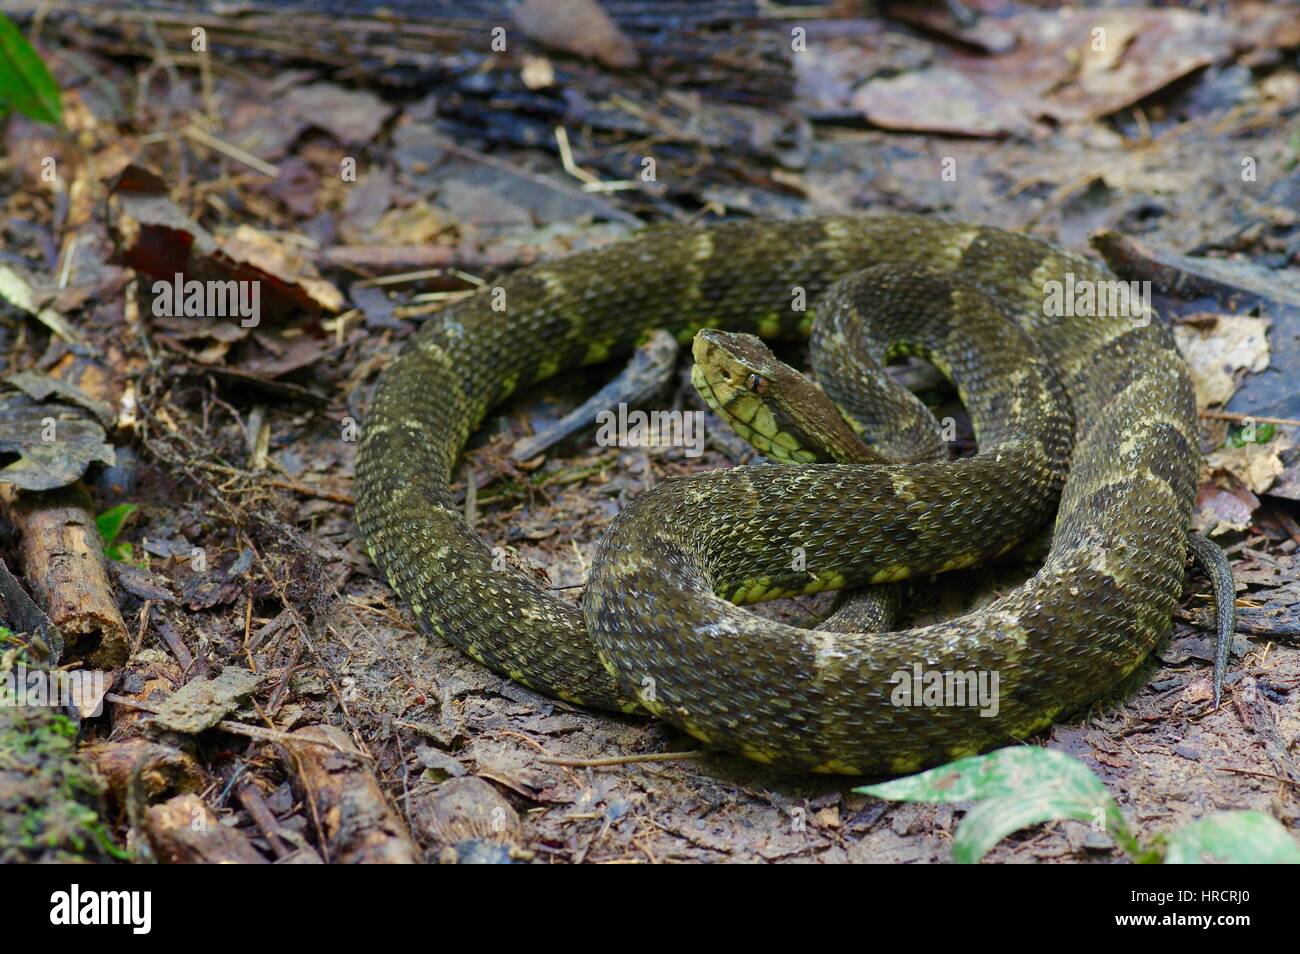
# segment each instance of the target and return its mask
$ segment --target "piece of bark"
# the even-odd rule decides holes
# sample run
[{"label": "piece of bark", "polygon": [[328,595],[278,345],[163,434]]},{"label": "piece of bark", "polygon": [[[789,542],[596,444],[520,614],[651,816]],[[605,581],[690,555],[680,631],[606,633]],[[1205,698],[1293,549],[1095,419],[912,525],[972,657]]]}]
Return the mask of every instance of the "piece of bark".
[{"label": "piece of bark", "polygon": [[260,675],[229,665],[214,679],[194,679],[172,694],[159,708],[153,719],[153,723],[169,731],[195,735],[216,725],[228,715],[241,707],[256,690],[262,681]]},{"label": "piece of bark", "polygon": [[112,741],[122,741],[149,733],[154,710],[173,694],[185,677],[179,666],[170,661],[165,664],[153,663],[142,673],[133,673],[125,680],[116,695],[144,704],[144,709],[125,704],[110,702],[109,709],[113,726]]},{"label": "piece of bark", "polygon": [[62,635],[46,614],[33,601],[10,571],[2,558],[0,558],[0,616],[12,631],[28,634],[30,649],[37,662],[52,666],[60,662],[64,649],[64,643]]},{"label": "piece of bark", "polygon": [[344,731],[334,726],[319,725],[303,728],[291,734],[298,740],[285,745],[287,767],[296,775],[296,781],[325,840],[323,848],[329,861],[337,863],[369,863],[410,864],[419,861],[419,854],[402,822],[385,800],[368,760]]},{"label": "piece of bark", "polygon": [[82,756],[92,763],[108,784],[110,794],[124,806],[133,771],[139,773],[140,790],[150,802],[162,796],[198,792],[207,787],[209,780],[207,774],[191,755],[174,748],[137,737],[125,741],[96,743],[83,749]]},{"label": "piece of bark", "polygon": [[267,863],[240,832],[222,825],[216,815],[195,794],[182,794],[159,805],[147,807],[143,814],[143,833],[159,862],[171,864],[202,863],[211,864],[229,864],[233,863],[262,864]]},{"label": "piece of bark", "polygon": [[82,660],[89,666],[108,670],[125,664],[129,651],[129,633],[116,603],[107,574],[102,545],[88,496],[82,488],[74,486],[46,492],[16,494],[11,507],[14,521],[21,533],[23,570],[37,601],[64,636],[66,658]]}]

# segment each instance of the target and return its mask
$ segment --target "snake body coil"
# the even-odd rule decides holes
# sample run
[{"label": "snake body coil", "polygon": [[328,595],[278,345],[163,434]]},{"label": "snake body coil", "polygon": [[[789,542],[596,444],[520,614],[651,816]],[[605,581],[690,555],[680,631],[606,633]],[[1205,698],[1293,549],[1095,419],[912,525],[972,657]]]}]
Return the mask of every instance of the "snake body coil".
[{"label": "snake body coil", "polygon": [[[645,707],[707,741],[763,761],[837,772],[903,772],[1027,736],[1108,689],[1138,665],[1167,627],[1183,581],[1185,543],[1199,464],[1194,396],[1187,371],[1165,326],[1148,315],[1045,313],[1045,286],[1072,273],[1075,285],[1115,281],[1100,264],[1017,234],[906,215],[654,229],[623,243],[516,272],[498,287],[459,302],[423,328],[379,379],[357,463],[357,514],[370,554],[424,625],[488,666],[534,688],[579,703],[629,711]],[[815,308],[833,283],[860,270],[920,267],[976,288],[1018,324],[1050,366],[1074,416],[1073,445],[1048,559],[1022,587],[976,613],[920,629],[877,634],[811,632],[762,620],[724,601],[885,580],[963,565],[1008,544],[978,505],[985,500],[1042,508],[1042,500],[1025,490],[1028,463],[992,446],[966,462],[913,465],[908,473],[835,465],[741,468],[666,482],[624,510],[602,542],[581,609],[559,600],[521,573],[494,568],[494,555],[466,524],[449,489],[451,471],[467,439],[491,408],[521,386],[627,351],[648,329],[667,328],[685,342],[703,327],[753,330],[767,338],[808,332],[813,312],[791,309],[796,290]],[[894,691],[901,673],[997,673],[999,693],[995,714],[969,705],[899,706]],[[796,545],[806,557],[805,569],[793,569],[788,554]],[[961,295],[942,304],[962,319]],[[1016,368],[992,368],[1014,382]]]}]

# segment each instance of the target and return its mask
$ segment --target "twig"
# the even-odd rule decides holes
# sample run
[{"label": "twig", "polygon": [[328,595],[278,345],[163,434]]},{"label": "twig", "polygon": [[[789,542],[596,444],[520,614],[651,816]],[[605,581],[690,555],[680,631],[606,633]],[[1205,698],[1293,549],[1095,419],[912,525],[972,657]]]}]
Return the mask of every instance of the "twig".
[{"label": "twig", "polygon": [[637,763],[670,761],[697,758],[710,754],[705,750],[689,750],[677,752],[647,753],[591,759],[579,759],[544,757],[537,760],[544,764],[572,767],[601,767]]},{"label": "twig", "polygon": [[1232,412],[1204,410],[1199,412],[1199,416],[1203,418],[1240,422],[1248,420],[1258,423],[1263,423],[1286,426],[1300,427],[1300,420],[1262,416]]},{"label": "twig", "polygon": [[1294,780],[1273,774],[1255,771],[1224,766],[1217,767],[1219,771],[1267,779],[1287,784],[1300,789],[1300,784]]},{"label": "twig", "polygon": [[272,479],[265,481],[268,485],[276,488],[295,492],[300,494],[350,506],[354,504],[354,498],[346,493],[331,491],[290,480],[282,479]]},{"label": "twig", "polygon": [[278,178],[280,174],[279,168],[235,146],[213,136],[192,124],[183,129],[184,135],[191,140],[206,146],[248,166],[258,172],[271,178]]}]

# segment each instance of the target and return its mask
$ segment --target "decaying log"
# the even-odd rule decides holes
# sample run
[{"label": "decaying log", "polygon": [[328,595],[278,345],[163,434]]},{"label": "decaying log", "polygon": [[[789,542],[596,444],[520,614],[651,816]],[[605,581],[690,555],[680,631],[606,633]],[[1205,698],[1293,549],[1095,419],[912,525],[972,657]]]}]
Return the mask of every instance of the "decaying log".
[{"label": "decaying log", "polygon": [[124,741],[96,743],[84,748],[81,755],[93,765],[108,784],[108,791],[120,806],[125,804],[133,773],[137,774],[139,789],[147,800],[151,801],[162,796],[199,792],[208,786],[208,775],[192,756],[177,749],[139,737]]},{"label": "decaying log", "polygon": [[129,633],[117,606],[106,571],[105,557],[89,499],[83,488],[74,486],[52,491],[17,494],[10,507],[14,521],[21,533],[23,570],[38,603],[65,636],[65,658],[83,660],[89,666],[106,670],[125,664],[129,653]]},{"label": "decaying log", "polygon": [[[213,51],[234,60],[272,57],[309,62],[366,75],[382,84],[436,83],[442,76],[473,75],[484,62],[518,65],[524,55],[543,51],[541,43],[526,41],[526,31],[513,17],[518,4],[507,0],[303,0],[300,10],[265,0],[246,0],[226,11],[195,0],[125,5],[115,0],[0,0],[0,10],[19,16],[41,14],[44,31],[85,40],[94,33],[94,45],[105,52],[153,57],[157,37],[183,61],[191,48],[194,28],[205,29]],[[612,65],[639,63],[657,84],[670,87],[706,87],[723,98],[760,103],[788,101],[794,89],[789,27],[782,18],[768,15],[758,0],[719,0],[710,3],[637,0],[603,0],[599,5],[621,38]],[[491,46],[496,29],[507,31],[504,49]],[[589,51],[587,55],[610,60],[609,52]],[[589,64],[571,58],[575,70]],[[565,4],[531,4],[546,8]]]},{"label": "decaying log", "polygon": [[298,730],[292,734],[296,741],[285,743],[287,767],[294,775],[324,840],[323,848],[329,862],[407,864],[419,861],[419,853],[400,819],[385,800],[368,760],[346,733],[337,727],[318,725]]}]

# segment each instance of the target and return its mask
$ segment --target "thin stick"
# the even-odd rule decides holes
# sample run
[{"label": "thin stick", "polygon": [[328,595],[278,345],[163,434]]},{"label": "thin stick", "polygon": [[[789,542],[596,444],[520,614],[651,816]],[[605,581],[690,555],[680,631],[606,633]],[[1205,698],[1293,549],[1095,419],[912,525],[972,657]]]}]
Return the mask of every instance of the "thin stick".
[{"label": "thin stick", "polygon": [[429,268],[418,270],[391,274],[373,278],[364,279],[354,283],[353,287],[376,287],[414,282],[435,278],[442,277],[447,273],[448,269],[444,268]]},{"label": "thin stick", "polygon": [[562,166],[567,173],[587,185],[600,182],[598,177],[576,165],[574,161],[566,129],[562,126],[557,126],[554,131],[560,155]]},{"label": "thin stick", "polygon": [[302,495],[325,500],[346,505],[354,505],[354,499],[351,495],[312,486],[295,481],[275,478],[267,481],[269,486],[298,493]]},{"label": "thin stick", "polygon": [[1219,766],[1218,771],[1249,776],[1272,780],[1296,787],[1300,787],[1300,783],[1296,782],[1295,780],[1272,774],[1223,766]]},{"label": "thin stick", "polygon": [[697,758],[709,754],[706,750],[690,750],[677,752],[647,753],[591,759],[576,759],[544,757],[537,760],[544,764],[572,767],[603,767],[635,763],[658,762]]},{"label": "thin stick", "polygon": [[279,168],[235,146],[213,136],[194,125],[189,125],[183,131],[186,136],[192,140],[224,154],[271,178],[278,178],[280,174]]},{"label": "thin stick", "polygon": [[1202,418],[1206,418],[1236,422],[1241,422],[1249,420],[1258,423],[1265,423],[1283,426],[1300,427],[1300,420],[1280,418],[1222,411],[1203,410],[1198,413]]}]

